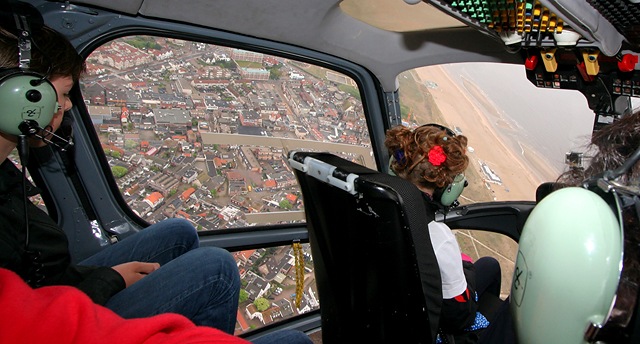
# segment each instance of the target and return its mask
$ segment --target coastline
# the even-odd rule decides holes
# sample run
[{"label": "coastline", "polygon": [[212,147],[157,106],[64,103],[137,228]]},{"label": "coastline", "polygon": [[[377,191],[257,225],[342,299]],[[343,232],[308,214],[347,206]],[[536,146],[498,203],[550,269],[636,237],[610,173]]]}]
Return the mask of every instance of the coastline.
[{"label": "coastline", "polygon": [[[508,119],[504,118],[500,110],[485,97],[479,88],[469,80],[463,80],[464,86],[454,80],[444,66],[432,66],[415,70],[422,85],[428,82],[437,84],[437,87],[430,88],[430,92],[447,122],[443,124],[451,128],[459,128],[469,141],[469,146],[473,148],[473,152],[468,152],[473,167],[477,169],[481,168],[479,161],[486,163],[502,180],[502,185],[496,185],[492,188],[496,200],[533,200],[535,196],[535,189],[543,182],[555,180],[560,173],[551,167],[546,159],[530,145],[518,140],[517,144],[519,149],[515,149],[512,142],[506,135],[518,135],[519,129],[510,124]],[[497,129],[506,131],[499,133]]]}]

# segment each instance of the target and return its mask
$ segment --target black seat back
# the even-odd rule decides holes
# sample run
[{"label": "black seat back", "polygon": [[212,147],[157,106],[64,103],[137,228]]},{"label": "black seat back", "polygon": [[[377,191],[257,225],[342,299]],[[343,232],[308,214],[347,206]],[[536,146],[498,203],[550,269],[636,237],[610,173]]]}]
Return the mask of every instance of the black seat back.
[{"label": "black seat back", "polygon": [[431,219],[427,213],[422,196],[418,189],[408,181],[373,170],[327,153],[292,152],[289,159],[302,190],[321,309],[323,339],[324,343],[347,343],[358,342],[391,343],[434,343],[437,330],[442,297],[440,273],[428,233],[428,224]]}]

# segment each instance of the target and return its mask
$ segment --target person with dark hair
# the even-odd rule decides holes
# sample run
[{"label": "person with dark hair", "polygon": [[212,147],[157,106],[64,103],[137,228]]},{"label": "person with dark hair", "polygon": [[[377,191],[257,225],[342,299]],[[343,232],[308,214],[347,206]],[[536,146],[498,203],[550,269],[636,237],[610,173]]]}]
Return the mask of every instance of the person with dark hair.
[{"label": "person with dark hair", "polygon": [[[197,325],[213,327],[230,334],[234,333],[239,296],[240,280],[236,262],[228,251],[215,247],[199,247],[199,239],[195,228],[186,220],[177,218],[161,221],[117,243],[108,246],[92,256],[76,264],[72,264],[66,234],[44,211],[24,199],[39,194],[39,189],[29,184],[23,193],[23,183],[28,183],[21,172],[7,157],[18,145],[18,135],[0,131],[0,267],[14,271],[33,288],[61,285],[72,286],[82,291],[97,304],[105,306],[124,318],[139,318],[165,313],[177,313],[187,317]],[[30,148],[45,149],[51,134],[59,128],[65,111],[70,110],[73,105],[69,96],[69,92],[85,70],[84,60],[64,36],[45,26],[31,29],[31,57],[28,71],[40,74],[50,82],[56,92],[58,107],[44,130],[29,138]],[[6,69],[19,67],[18,38],[9,30],[0,28],[0,68]],[[285,330],[275,343],[303,343],[311,341],[303,332]],[[4,109],[10,104],[0,104]]]},{"label": "person with dark hair", "polygon": [[[561,174],[557,181],[562,184],[567,185],[579,185],[586,180],[607,171],[614,170],[622,166],[625,162],[635,151],[640,145],[640,110],[622,117],[594,132],[586,152],[584,158],[588,163],[586,168],[576,166]],[[640,164],[634,164],[628,172],[619,177],[619,181],[625,183],[631,182],[637,184],[640,176]]]},{"label": "person with dark hair", "polygon": [[462,254],[454,234],[446,224],[435,221],[435,212],[443,207],[442,200],[444,190],[450,185],[456,182],[457,177],[463,175],[469,163],[466,153],[467,145],[467,137],[460,135],[456,135],[449,129],[436,124],[428,124],[412,129],[400,125],[387,130],[385,144],[391,157],[390,169],[396,175],[413,183],[423,194],[427,208],[433,220],[428,225],[428,230],[441,273],[443,301],[440,324],[443,334],[453,335],[456,343],[474,343],[478,337],[476,330],[486,328],[489,324],[486,318],[477,311],[477,299],[486,292],[500,297],[501,273],[499,263],[493,257],[482,257],[473,264],[469,258]]}]

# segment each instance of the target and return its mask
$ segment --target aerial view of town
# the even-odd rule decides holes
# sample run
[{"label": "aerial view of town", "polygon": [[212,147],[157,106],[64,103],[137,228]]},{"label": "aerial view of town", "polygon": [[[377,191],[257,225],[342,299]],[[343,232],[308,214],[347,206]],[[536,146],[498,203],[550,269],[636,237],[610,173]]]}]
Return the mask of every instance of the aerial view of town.
[{"label": "aerial view of town", "polygon": [[[199,231],[208,231],[304,221],[303,203],[296,179],[286,160],[286,153],[292,149],[307,149],[331,151],[372,167],[370,143],[357,87],[351,78],[324,68],[258,53],[213,45],[167,38],[132,36],[113,41],[95,50],[87,59],[87,74],[82,81],[81,88],[86,104],[121,193],[132,210],[151,223],[174,217],[188,218]],[[304,286],[296,289],[294,254],[291,246],[234,252],[243,281],[236,333],[241,332],[319,308],[309,245],[303,245],[305,272]],[[304,295],[295,305],[296,291],[301,289]]]}]

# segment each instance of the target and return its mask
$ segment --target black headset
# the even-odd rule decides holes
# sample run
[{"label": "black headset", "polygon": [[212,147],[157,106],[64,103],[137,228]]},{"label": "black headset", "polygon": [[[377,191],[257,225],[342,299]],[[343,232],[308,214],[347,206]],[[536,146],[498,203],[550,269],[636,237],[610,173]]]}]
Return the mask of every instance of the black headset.
[{"label": "black headset", "polygon": [[[441,205],[445,207],[454,207],[459,205],[458,198],[468,184],[467,180],[463,172],[454,177],[453,182],[435,190],[432,198],[438,202]],[[439,124],[433,123],[430,123],[419,126],[422,127],[428,126],[433,127],[443,130],[449,137],[456,137],[455,132],[448,128]],[[391,168],[392,162],[396,159],[392,154],[389,164],[389,174],[396,175]]]},{"label": "black headset", "polygon": [[[0,69],[0,131],[12,135],[33,135],[49,125],[54,115],[59,109],[56,90],[46,76],[29,69],[32,49],[35,45],[32,40],[31,33],[31,27],[42,27],[42,18],[38,11],[31,4],[13,1],[8,1],[15,26],[4,27],[8,31],[15,34],[18,40],[18,54],[19,64],[17,68]],[[11,20],[5,20],[7,16],[5,12],[2,23],[11,23]]]}]

